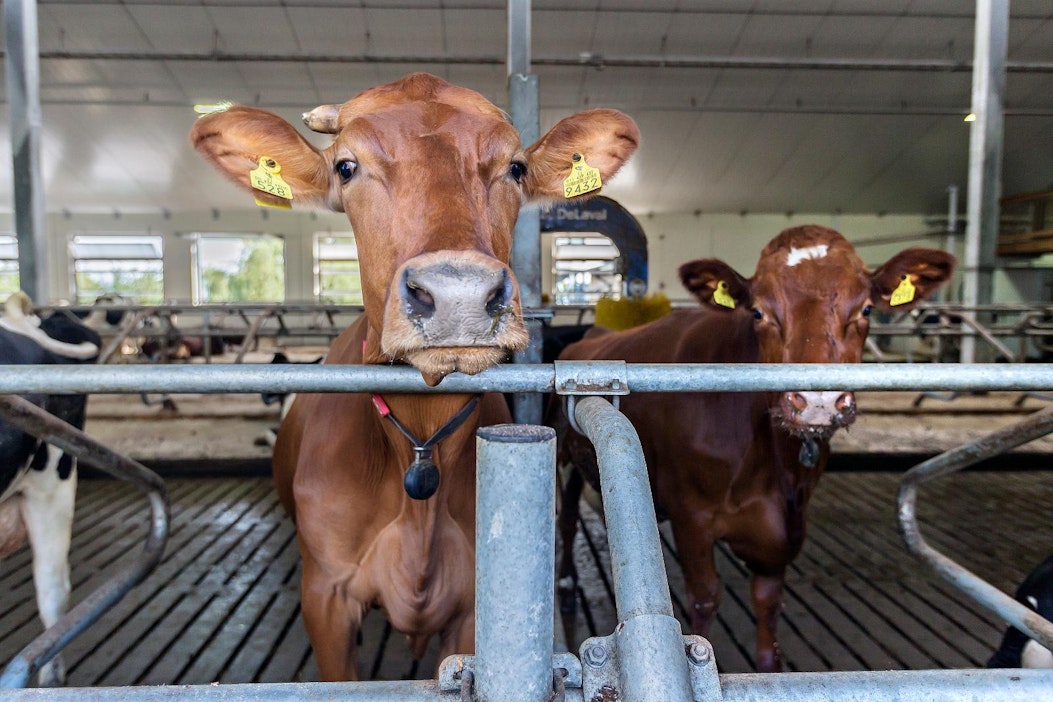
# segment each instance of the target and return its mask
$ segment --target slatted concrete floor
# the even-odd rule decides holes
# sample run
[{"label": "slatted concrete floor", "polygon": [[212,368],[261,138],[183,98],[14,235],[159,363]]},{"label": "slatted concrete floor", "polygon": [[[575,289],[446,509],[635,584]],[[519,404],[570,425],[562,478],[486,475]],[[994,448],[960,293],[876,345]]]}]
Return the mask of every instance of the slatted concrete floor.
[{"label": "slatted concrete floor", "polygon": [[[267,478],[215,479],[170,479],[173,520],[169,546],[160,568],[66,650],[71,686],[315,680],[317,675],[299,617],[297,545],[292,527],[281,511]],[[812,503],[809,538],[788,579],[785,613],[779,631],[790,670],[919,669],[981,666],[1001,637],[1002,624],[927,572],[906,554],[893,524],[897,473],[834,473],[823,477]],[[1053,547],[1053,472],[981,473],[957,475],[923,491],[920,514],[929,542],[1009,592]],[[80,488],[73,552],[74,600],[78,599],[138,552],[145,527],[145,500],[133,489],[104,480],[84,480]],[[724,552],[718,560],[727,592],[711,639],[724,673],[752,670],[753,630],[746,577],[740,564]],[[40,630],[34,611],[27,549],[0,562],[0,662],[4,662]],[[580,534],[576,547],[584,587],[576,627],[578,638],[612,632],[616,620],[599,572],[607,569],[604,533],[598,519],[587,519],[589,539]],[[364,677],[391,679],[434,672],[434,651],[415,669],[399,636],[389,636],[380,615],[368,616],[360,670]],[[678,617],[686,600],[674,557],[666,550]]]}]

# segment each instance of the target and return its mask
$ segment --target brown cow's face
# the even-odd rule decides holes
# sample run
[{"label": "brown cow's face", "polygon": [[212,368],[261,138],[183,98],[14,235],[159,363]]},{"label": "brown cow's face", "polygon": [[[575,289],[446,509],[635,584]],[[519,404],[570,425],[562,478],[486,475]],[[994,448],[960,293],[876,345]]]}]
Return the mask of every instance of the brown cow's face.
[{"label": "brown cow's face", "polygon": [[[706,259],[685,264],[679,269],[683,283],[705,304],[732,313],[752,316],[761,363],[856,363],[861,361],[872,310],[908,310],[950,277],[954,264],[953,256],[935,249],[906,249],[873,273],[868,271],[850,243],[834,230],[816,226],[803,226],[785,230],[764,248],[753,277],[747,280],[721,261]],[[783,425],[798,435],[827,437],[837,429],[854,421],[856,409],[853,393],[843,391],[782,393],[774,410]],[[905,276],[916,289],[912,299],[893,308],[889,304],[891,295]],[[717,290],[725,290],[735,304],[734,311],[718,301],[728,299]]]},{"label": "brown cow's face", "polygon": [[[508,265],[512,230],[524,201],[561,199],[563,179],[571,172],[573,154],[580,153],[608,179],[634,152],[639,136],[632,119],[611,110],[590,110],[564,119],[534,145],[525,150],[504,114],[480,95],[425,74],[413,74],[396,83],[368,90],[342,105],[320,107],[303,116],[312,128],[334,134],[334,144],[322,151],[310,145],[284,120],[256,109],[237,107],[200,119],[190,135],[195,147],[236,183],[251,191],[248,175],[262,155],[276,160],[294,195],[293,204],[324,205],[347,212],[358,243],[365,309],[372,327],[365,361],[404,360],[416,366],[433,385],[452,370],[475,373],[501,361],[507,352],[527,344],[516,282]],[[275,197],[252,191],[263,200],[277,201]]]}]

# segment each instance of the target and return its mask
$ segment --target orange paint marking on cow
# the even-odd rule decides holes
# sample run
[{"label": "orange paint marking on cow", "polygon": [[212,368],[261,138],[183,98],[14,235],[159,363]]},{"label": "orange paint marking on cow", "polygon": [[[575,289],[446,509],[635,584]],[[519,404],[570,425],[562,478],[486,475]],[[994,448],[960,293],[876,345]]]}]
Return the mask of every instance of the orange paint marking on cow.
[{"label": "orange paint marking on cow", "polygon": [[[410,363],[433,385],[452,372],[476,373],[502,361],[510,351],[526,345],[517,284],[508,264],[513,226],[524,201],[561,201],[573,154],[582,154],[606,179],[614,175],[636,149],[640,134],[631,118],[612,110],[588,110],[563,119],[537,142],[525,149],[504,113],[479,94],[426,74],[412,74],[394,83],[369,89],[343,104],[318,107],[303,116],[310,128],[334,135],[332,146],[318,150],[279,116],[239,105],[199,118],[190,141],[222,174],[263,201],[276,196],[252,188],[248,176],[264,155],[276,162],[293,195],[292,206],[322,206],[347,213],[358,243],[365,313],[330,346],[326,364]],[[503,397],[486,394],[466,422],[436,446],[432,456],[441,476],[437,492],[428,500],[410,500],[403,488],[403,472],[413,459],[412,447],[398,429],[378,415],[368,394],[300,394],[281,425],[274,452],[274,475],[281,500],[296,522],[303,563],[301,608],[323,680],[357,679],[357,636],[363,614],[371,607],[383,608],[394,627],[408,636],[413,654],[420,656],[432,635],[441,636],[441,656],[474,650],[475,428],[510,420]],[[384,395],[384,399],[404,427],[418,437],[429,437],[467,403],[464,395]]]},{"label": "orange paint marking on cow", "polygon": [[[694,633],[706,634],[719,607],[721,587],[712,556],[715,542],[724,540],[752,571],[752,603],[757,622],[756,667],[763,672],[783,669],[774,630],[781,610],[784,571],[800,551],[805,533],[807,503],[829,457],[829,436],[855,419],[856,405],[851,391],[777,393],[636,393],[621,398],[621,408],[640,434],[658,514],[670,520],[689,596],[689,613]],[[721,260],[703,259],[683,264],[679,272],[683,284],[702,304],[698,308],[677,310],[654,322],[621,333],[594,328],[579,342],[568,346],[560,357],[567,360],[619,359],[636,363],[859,363],[862,356],[872,308],[890,312],[890,297],[905,275],[917,287],[917,298],[895,310],[906,310],[951,277],[955,257],[940,250],[913,248],[901,252],[875,271],[868,271],[848,240],[833,230],[815,225],[786,229],[764,248],[752,278],[746,279]],[[562,456],[576,467],[567,482],[559,524],[564,546],[560,577],[575,580],[572,548],[583,476],[596,485],[598,475],[591,445],[559,420]]]}]

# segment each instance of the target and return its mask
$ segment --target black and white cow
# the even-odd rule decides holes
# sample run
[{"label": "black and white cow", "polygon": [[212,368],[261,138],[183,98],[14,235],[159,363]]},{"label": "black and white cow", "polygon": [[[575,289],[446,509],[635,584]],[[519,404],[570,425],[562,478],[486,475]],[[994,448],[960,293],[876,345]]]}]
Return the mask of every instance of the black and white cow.
[{"label": "black and white cow", "polygon": [[[70,589],[68,560],[76,487],[76,459],[0,420],[0,559],[22,546],[28,537],[33,556],[33,574],[39,614],[45,627],[49,627],[66,612]],[[5,303],[4,316],[0,318],[0,364],[56,364],[91,363],[99,356],[100,336],[72,317],[58,312],[42,320],[32,313],[32,304],[24,294],[16,293]],[[29,395],[26,399],[72,425],[83,429],[87,398],[83,395]],[[65,674],[62,658],[56,657],[41,669],[39,679],[42,687],[64,684]]]},{"label": "black and white cow", "polygon": [[[1053,653],[1014,627],[1010,627],[1006,630],[1001,644],[987,663],[987,668],[1053,668]],[[1015,599],[1036,612],[1045,619],[1053,621],[1053,553],[1028,575],[1015,592]]]}]

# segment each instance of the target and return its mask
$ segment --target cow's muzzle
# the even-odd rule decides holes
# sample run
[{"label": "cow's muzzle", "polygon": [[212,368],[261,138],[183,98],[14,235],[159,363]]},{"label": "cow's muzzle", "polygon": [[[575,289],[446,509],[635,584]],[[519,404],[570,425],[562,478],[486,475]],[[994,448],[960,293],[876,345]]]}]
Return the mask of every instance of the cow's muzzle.
[{"label": "cow's muzzle", "polygon": [[425,376],[442,376],[455,370],[470,373],[478,372],[501,361],[507,352],[523,348],[528,339],[521,312],[518,287],[510,269],[498,260],[474,251],[439,251],[412,258],[398,269],[389,289],[381,344],[383,352],[391,357],[408,361],[420,369]]},{"label": "cow's muzzle", "polygon": [[781,395],[777,406],[776,413],[780,425],[793,434],[802,438],[828,439],[838,429],[849,425],[854,422],[856,415],[856,404],[853,392],[831,391],[821,392],[789,392]]}]

